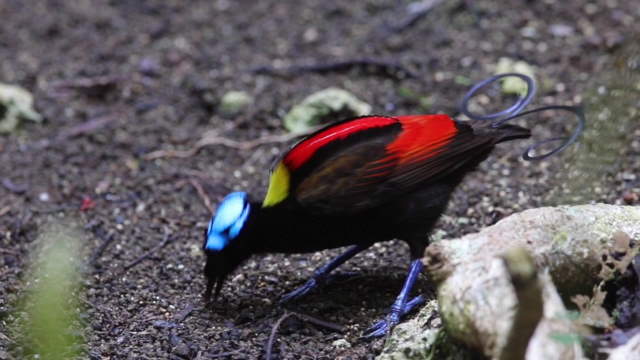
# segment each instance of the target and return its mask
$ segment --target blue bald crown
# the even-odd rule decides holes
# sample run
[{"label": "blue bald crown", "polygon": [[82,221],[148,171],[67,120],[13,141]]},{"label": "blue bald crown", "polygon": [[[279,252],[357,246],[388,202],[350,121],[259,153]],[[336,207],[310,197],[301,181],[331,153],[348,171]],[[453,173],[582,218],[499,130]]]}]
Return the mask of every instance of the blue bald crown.
[{"label": "blue bald crown", "polygon": [[238,237],[246,222],[250,212],[251,207],[246,192],[234,192],[227,195],[219,205],[216,213],[211,219],[209,223],[204,246],[205,251],[219,251],[223,249],[234,239]]}]

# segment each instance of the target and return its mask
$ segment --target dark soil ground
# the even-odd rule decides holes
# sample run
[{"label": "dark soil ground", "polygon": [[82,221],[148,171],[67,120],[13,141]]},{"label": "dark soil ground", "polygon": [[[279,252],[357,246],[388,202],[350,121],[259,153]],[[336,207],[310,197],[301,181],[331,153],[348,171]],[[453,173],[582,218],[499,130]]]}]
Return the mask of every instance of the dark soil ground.
[{"label": "dark soil ground", "polygon": [[[342,87],[373,106],[373,113],[392,114],[443,112],[455,115],[457,103],[471,83],[487,77],[500,57],[521,59],[536,67],[540,78],[547,79],[537,98],[538,103],[579,103],[592,75],[602,71],[609,58],[639,31],[640,10],[635,1],[449,1],[437,6],[425,16],[399,30],[407,15],[406,4],[374,0],[355,2],[310,1],[88,1],[43,1],[1,0],[0,11],[0,82],[22,85],[35,95],[37,109],[47,119],[43,124],[25,123],[17,134],[0,137],[0,322],[0,354],[13,343],[5,332],[13,304],[21,292],[28,256],[44,222],[63,217],[78,220],[89,235],[86,242],[85,313],[89,359],[231,358],[254,359],[262,357],[272,326],[284,312],[275,304],[279,296],[301,284],[312,271],[338,251],[287,256],[275,255],[251,258],[225,285],[221,299],[211,310],[202,308],[204,258],[201,252],[201,236],[211,215],[204,202],[207,197],[215,204],[230,190],[248,190],[258,199],[264,195],[269,166],[288,143],[265,144],[246,151],[211,145],[186,158],[145,158],[152,150],[191,149],[207,130],[219,130],[222,136],[242,141],[283,133],[282,115],[309,94],[331,86]],[[343,335],[290,318],[281,326],[274,351],[279,358],[372,358],[381,348],[383,340],[359,341],[362,330],[384,315],[402,283],[408,263],[408,251],[403,243],[391,242],[377,245],[343,267],[361,275],[331,285],[288,308],[346,326]],[[541,205],[543,196],[555,185],[547,179],[561,167],[562,155],[540,163],[526,163],[518,159],[523,142],[504,145],[460,187],[438,228],[438,236],[453,237],[478,229],[516,211]],[[251,72],[255,67],[311,64],[365,58],[399,63],[418,76],[414,79],[396,79],[388,74],[355,67],[342,72],[306,73],[283,77]],[[630,165],[609,174],[611,186],[593,194],[593,200],[617,203],[637,201],[638,182]],[[229,90],[243,90],[254,96],[254,104],[235,116],[223,116],[218,109],[219,98]],[[125,266],[166,240],[167,244],[125,272]],[[432,292],[427,278],[419,281],[418,291]],[[406,94],[413,93],[428,97],[429,107]],[[345,338],[351,347],[336,348],[333,342]],[[533,128],[542,132],[547,123]]]}]

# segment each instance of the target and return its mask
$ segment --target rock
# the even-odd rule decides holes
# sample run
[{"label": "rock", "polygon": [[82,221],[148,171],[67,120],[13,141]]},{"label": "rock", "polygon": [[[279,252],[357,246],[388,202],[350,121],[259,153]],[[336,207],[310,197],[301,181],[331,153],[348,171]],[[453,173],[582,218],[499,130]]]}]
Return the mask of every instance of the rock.
[{"label": "rock", "polygon": [[395,327],[392,334],[387,341],[382,352],[376,359],[379,360],[399,360],[422,359],[428,359],[429,352],[435,341],[437,334],[440,330],[440,327],[426,328],[429,319],[434,313],[437,314],[437,301],[431,300],[423,307],[415,318],[404,322]]},{"label": "rock", "polygon": [[17,128],[21,120],[29,120],[37,122],[42,122],[42,116],[33,109],[33,97],[30,92],[20,87],[12,85],[0,83],[0,133],[11,133]]},{"label": "rock", "polygon": [[636,193],[632,191],[627,191],[623,193],[623,200],[625,203],[630,205],[633,204],[639,200],[639,195]]},{"label": "rock", "polygon": [[253,103],[253,97],[247,93],[242,91],[229,91],[223,95],[220,101],[219,108],[220,112],[224,115],[230,116],[237,114],[247,107]]},{"label": "rock", "polygon": [[337,349],[346,349],[351,348],[351,344],[345,339],[339,339],[332,342],[332,346]]},{"label": "rock", "polygon": [[[485,356],[495,359],[510,358],[503,353],[509,342],[511,337],[519,339],[521,328],[516,326],[514,322],[520,304],[506,267],[501,258],[493,258],[461,265],[438,289],[438,300],[443,326],[450,337],[472,348],[481,350]],[[556,341],[550,334],[557,334],[569,336],[578,332],[564,306],[549,275],[543,272],[539,276],[539,283],[542,291],[543,316],[539,321],[535,332],[528,342],[527,360],[582,359],[582,352],[578,341]],[[526,313],[530,304],[522,303],[522,310]],[[516,332],[515,337],[510,332]]]},{"label": "rock", "polygon": [[[469,234],[454,240],[444,240],[432,244],[428,247],[423,260],[430,275],[436,282],[446,278],[460,265],[495,257],[512,247],[521,246],[530,251],[539,268],[547,268],[560,292],[567,299],[573,295],[588,293],[598,283],[602,257],[610,254],[614,247],[613,237],[620,230],[633,239],[640,239],[640,207],[597,204],[593,205],[546,207],[528,210],[512,215],[477,233]],[[639,251],[636,245],[632,252]]]},{"label": "rock", "polygon": [[283,120],[287,130],[294,133],[303,133],[323,123],[339,120],[344,118],[369,114],[371,110],[371,106],[361,101],[350,93],[344,90],[336,88],[327,88],[327,89],[317,92],[307,97],[299,104],[294,106],[285,116]]},{"label": "rock", "polygon": [[[640,238],[640,207],[597,204],[591,205],[548,207],[528,210],[508,217],[480,232],[452,240],[443,240],[430,245],[423,260],[428,277],[439,283],[437,301],[431,300],[415,318],[397,326],[378,359],[387,360],[455,358],[468,359],[479,351],[485,356],[496,359],[507,359],[514,354],[526,353],[526,360],[584,358],[580,344],[580,329],[573,316],[567,312],[560,294],[567,299],[576,294],[591,294],[605,280],[620,272],[638,252],[638,245],[630,240]],[[528,256],[517,257],[507,256],[515,247]],[[603,266],[603,261],[612,262],[613,267]],[[512,259],[526,259],[528,263],[524,264]],[[600,270],[609,267],[608,273]]]},{"label": "rock", "polygon": [[184,358],[190,358],[190,355],[192,351],[190,347],[184,342],[180,342],[173,348],[172,352],[178,356]]},{"label": "rock", "polygon": [[474,358],[474,354],[465,348],[456,345],[447,334],[442,327],[442,323],[438,314],[438,305],[436,300],[432,300],[427,303],[413,319],[403,322],[394,328],[392,333],[386,342],[382,351],[376,360],[427,360],[450,359],[465,360]]},{"label": "rock", "polygon": [[564,24],[553,24],[549,26],[549,31],[553,36],[558,37],[567,37],[573,35],[575,31],[574,27]]},{"label": "rock", "polygon": [[[506,73],[521,73],[535,79],[535,71],[534,67],[523,61],[516,61],[510,58],[502,57],[499,60],[495,68],[495,75]],[[521,79],[514,77],[507,77],[501,81],[503,94],[508,94],[523,95],[527,93],[527,84]]]},{"label": "rock", "polygon": [[640,334],[636,334],[635,336],[630,339],[627,343],[612,350],[609,355],[608,360],[640,360]]}]

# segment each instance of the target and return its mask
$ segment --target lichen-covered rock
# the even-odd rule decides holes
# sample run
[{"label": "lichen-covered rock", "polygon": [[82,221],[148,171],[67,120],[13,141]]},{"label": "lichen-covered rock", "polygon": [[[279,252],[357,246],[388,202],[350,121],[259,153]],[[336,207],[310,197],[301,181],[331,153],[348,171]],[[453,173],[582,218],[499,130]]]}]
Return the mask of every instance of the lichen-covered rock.
[{"label": "lichen-covered rock", "polygon": [[369,114],[371,110],[371,106],[367,103],[363,102],[350,93],[344,90],[336,88],[327,88],[311,95],[306,98],[299,104],[294,106],[284,117],[284,124],[287,130],[294,133],[302,133],[329,120],[338,120],[344,118]]},{"label": "lichen-covered rock", "polygon": [[[382,352],[377,358],[377,360],[399,360],[428,359],[432,347],[441,328],[441,323],[437,313],[437,301],[431,300],[422,308],[415,318],[402,323],[395,327],[392,334],[387,341]],[[429,319],[435,316],[436,324],[428,327]]]},{"label": "lichen-covered rock", "polygon": [[450,359],[463,360],[476,358],[473,351],[458,345],[452,341],[442,327],[442,323],[438,314],[437,304],[437,300],[432,300],[427,303],[413,319],[404,322],[395,327],[392,334],[386,342],[383,350],[376,360],[427,360]]},{"label": "lichen-covered rock", "polygon": [[[465,264],[452,274],[441,286],[438,291],[438,301],[443,324],[446,331],[452,338],[472,348],[480,349],[486,357],[499,359],[512,331],[513,320],[519,305],[507,271],[500,258]],[[558,334],[560,338],[576,339],[577,330],[570,318],[549,276],[543,273],[540,277],[540,282],[543,292],[542,298],[544,315],[529,343],[527,359],[574,359],[583,357],[578,341],[557,341],[548,334]]]},{"label": "lichen-covered rock", "polygon": [[253,103],[253,97],[249,94],[243,91],[229,91],[223,95],[220,101],[219,109],[222,114],[227,116],[234,115],[238,113]]},{"label": "lichen-covered rock", "polygon": [[[538,298],[542,299],[543,311],[526,348],[526,359],[580,359],[584,358],[579,342],[581,329],[575,324],[575,316],[569,315],[559,294],[565,295],[566,300],[574,294],[591,294],[595,285],[612,276],[615,271],[602,271],[604,258],[616,253],[616,259],[631,258],[637,254],[638,248],[636,240],[640,238],[640,207],[597,204],[591,205],[550,207],[529,210],[513,215],[478,233],[470,234],[458,239],[440,241],[429,246],[424,259],[428,276],[439,284],[437,301],[440,315],[435,315],[433,301],[414,319],[398,326],[378,359],[390,360],[446,358],[463,358],[474,349],[485,356],[497,359],[508,358],[507,350],[512,348],[513,331],[520,331],[514,324],[520,309],[526,312],[529,305],[521,304],[523,297],[502,256],[512,248],[521,247],[528,253],[538,269],[536,283],[542,291],[537,290]],[[612,267],[620,270],[622,259]],[[457,351],[457,357],[450,356]]]},{"label": "lichen-covered rock", "polygon": [[[496,65],[495,70],[495,75],[506,73],[518,73],[526,75],[532,78],[535,78],[535,70],[533,66],[523,61],[510,59],[511,58],[501,57]],[[523,95],[527,93],[527,86],[526,82],[519,78],[515,77],[510,77],[502,79],[501,84],[502,92],[506,94]]]},{"label": "lichen-covered rock", "polygon": [[20,120],[29,120],[39,122],[42,120],[42,116],[33,109],[33,97],[29,91],[17,86],[0,83],[0,133],[10,133],[14,131],[19,124]]},{"label": "lichen-covered rock", "polygon": [[[614,237],[617,232],[623,232],[633,239],[640,238],[640,207],[597,204],[591,205],[547,207],[528,210],[512,215],[477,233],[466,235],[459,239],[440,241],[429,246],[423,260],[431,277],[436,281],[446,279],[461,263],[471,263],[487,257],[494,257],[513,247],[522,246],[532,254],[539,268],[548,268],[553,280],[561,295],[567,299],[571,296],[589,292],[601,280],[598,276],[601,268],[602,257],[616,251]],[[637,246],[632,251],[638,251]]]}]

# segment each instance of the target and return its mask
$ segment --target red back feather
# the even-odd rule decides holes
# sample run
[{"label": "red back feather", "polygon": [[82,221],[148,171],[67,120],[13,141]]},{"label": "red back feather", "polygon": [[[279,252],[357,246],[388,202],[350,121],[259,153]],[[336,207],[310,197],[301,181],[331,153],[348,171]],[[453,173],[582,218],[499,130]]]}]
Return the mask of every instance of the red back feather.
[{"label": "red back feather", "polygon": [[397,158],[399,166],[422,161],[438,153],[440,149],[450,141],[451,141],[457,132],[457,128],[454,122],[448,115],[440,114],[434,115],[416,115],[396,117],[402,125],[403,130],[396,139],[385,148],[390,155]]},{"label": "red back feather", "polygon": [[369,129],[387,126],[399,122],[395,118],[376,116],[369,116],[360,118],[342,123],[328,128],[317,133],[304,140],[298,144],[287,154],[283,160],[284,164],[292,171],[296,170],[308,160],[321,148],[334,141],[343,139],[355,133]]}]

